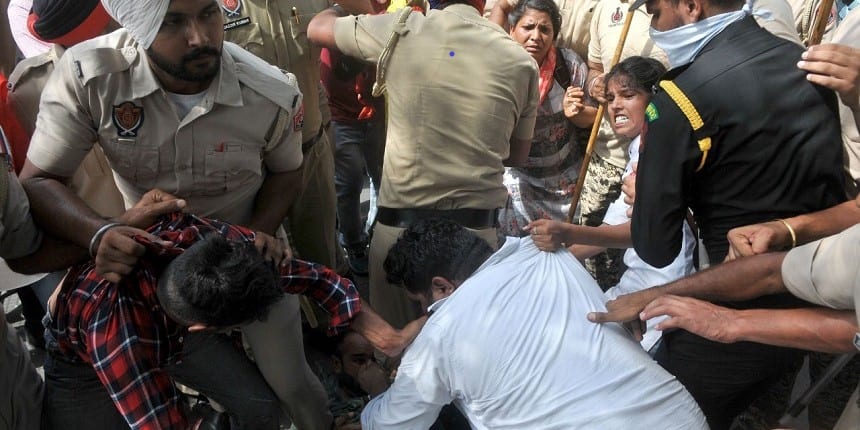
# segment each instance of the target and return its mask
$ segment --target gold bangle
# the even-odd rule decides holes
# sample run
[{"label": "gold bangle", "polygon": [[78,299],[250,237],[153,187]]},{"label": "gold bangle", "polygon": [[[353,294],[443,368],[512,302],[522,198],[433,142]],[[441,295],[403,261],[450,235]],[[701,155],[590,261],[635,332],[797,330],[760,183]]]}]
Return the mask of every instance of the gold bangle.
[{"label": "gold bangle", "polygon": [[776,219],[776,221],[778,221],[782,223],[788,230],[790,234],[791,238],[791,248],[795,247],[797,243],[797,239],[795,231],[791,225],[784,219]]}]

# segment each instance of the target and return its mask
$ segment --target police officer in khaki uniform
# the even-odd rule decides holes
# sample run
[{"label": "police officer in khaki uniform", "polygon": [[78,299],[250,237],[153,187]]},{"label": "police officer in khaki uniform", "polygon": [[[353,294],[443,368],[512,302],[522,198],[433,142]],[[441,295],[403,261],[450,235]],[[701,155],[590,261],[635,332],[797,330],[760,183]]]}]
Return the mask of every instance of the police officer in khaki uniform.
[{"label": "police officer in khaki uniform", "polygon": [[[556,41],[556,46],[571,49],[582,58],[588,57],[590,39],[591,35],[589,30],[594,15],[593,11],[600,2],[596,0],[555,0],[562,17],[562,26]],[[509,14],[515,7],[519,0],[500,0],[495,3],[489,18],[493,22],[506,28]]]},{"label": "police officer in khaki uniform", "polygon": [[[477,231],[480,236],[495,247],[497,210],[505,204],[508,194],[502,183],[504,164],[516,165],[526,160],[534,128],[537,103],[537,66],[530,56],[499,27],[481,17],[483,2],[442,1],[440,10],[430,10],[426,16],[406,8],[396,13],[373,16],[348,16],[339,5],[316,16],[307,30],[312,42],[377,64],[376,95],[385,90],[388,104],[388,125],[376,224],[370,250],[370,299],[375,309],[395,327],[401,327],[417,315],[416,306],[407,299],[402,289],[387,283],[382,264],[389,249],[406,226],[417,220],[434,217],[446,217]],[[356,0],[343,6],[356,13],[369,12],[369,7]]]},{"label": "police officer in khaki uniform", "polygon": [[[46,40],[58,40],[47,53],[21,60],[9,77],[9,104],[27,134],[32,135],[35,129],[41,93],[56,63],[68,47],[103,33],[112,22],[99,1],[89,1],[78,3],[50,1],[37,1],[31,14],[34,23],[33,28],[38,32],[34,36]],[[103,217],[115,217],[124,212],[123,198],[116,187],[111,170],[100,146],[96,144],[84,159],[80,167],[73,176],[69,186],[92,208]],[[70,17],[68,11],[73,8],[85,13],[74,14]],[[19,154],[22,159],[27,154]]]},{"label": "police officer in khaki uniform", "polygon": [[309,44],[306,33],[307,25],[315,14],[329,6],[328,0],[299,0],[277,1],[255,0],[220,0],[225,19],[225,39],[235,43],[268,62],[295,75],[304,97],[304,124],[302,136],[302,148],[304,159],[302,185],[303,191],[288,215],[292,242],[302,258],[336,268],[338,257],[336,235],[336,203],[334,183],[334,160],[331,145],[324,129],[331,120],[327,104],[320,101],[321,87],[319,70],[320,64],[320,49]]},{"label": "police officer in khaki uniform", "polygon": [[[31,362],[29,353],[12,328],[6,322],[5,314],[0,313],[0,422],[6,423],[11,429],[22,430],[36,430],[40,428],[40,421],[43,389],[42,378],[36,371]],[[27,197],[11,169],[11,156],[5,152],[9,145],[0,126],[0,257],[5,259],[22,257],[35,252],[41,241],[41,234],[35,225],[30,215]],[[0,105],[0,110],[6,108]]]},{"label": "police officer in khaki uniform", "polygon": [[[258,229],[257,244],[268,252],[276,248],[273,236],[300,189],[302,98],[294,79],[235,45],[222,42],[224,20],[215,0],[103,0],[104,7],[125,29],[68,49],[59,62],[43,93],[39,116],[22,178],[36,178],[25,183],[37,220],[54,234],[93,251],[98,265],[102,261],[107,279],[118,279],[137,259],[115,239],[140,232],[130,227],[110,225],[58,182],[72,175],[95,141],[102,146],[128,208],[150,188],[160,188],[186,200],[188,211]],[[292,398],[282,399],[301,411],[314,410],[315,403],[321,403],[316,419],[296,420],[299,428],[325,428],[329,422],[322,388],[304,360],[297,300],[288,296],[264,322],[254,323],[242,329],[263,375],[279,396],[292,393]]]}]

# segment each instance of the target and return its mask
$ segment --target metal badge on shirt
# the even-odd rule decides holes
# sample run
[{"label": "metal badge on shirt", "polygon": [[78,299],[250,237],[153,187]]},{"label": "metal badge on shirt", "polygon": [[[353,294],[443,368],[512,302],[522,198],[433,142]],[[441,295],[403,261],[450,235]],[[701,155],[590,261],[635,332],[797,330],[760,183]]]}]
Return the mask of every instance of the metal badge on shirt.
[{"label": "metal badge on shirt", "polygon": [[611,21],[610,27],[615,26],[621,24],[624,16],[624,12],[621,7],[616,7],[616,9],[610,16],[610,23]]},{"label": "metal badge on shirt", "polygon": [[223,0],[221,3],[221,8],[225,11],[227,18],[235,18],[241,16],[242,0]]},{"label": "metal badge on shirt", "polygon": [[113,107],[113,114],[112,119],[114,124],[117,129],[117,135],[121,138],[135,138],[139,129],[142,125],[144,120],[144,112],[143,108],[138,106],[131,102],[127,101]]},{"label": "metal badge on shirt", "polygon": [[[224,31],[232,30],[252,23],[250,17],[241,17],[242,13],[242,0],[225,0],[221,3],[221,7],[224,12],[225,17],[227,21],[224,25]],[[238,18],[242,18],[229,21],[229,19]]]}]

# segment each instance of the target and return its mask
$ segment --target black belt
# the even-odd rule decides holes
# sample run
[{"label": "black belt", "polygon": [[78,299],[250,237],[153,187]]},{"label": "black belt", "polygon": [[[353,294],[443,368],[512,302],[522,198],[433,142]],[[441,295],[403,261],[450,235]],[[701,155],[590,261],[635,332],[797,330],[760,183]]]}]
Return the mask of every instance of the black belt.
[{"label": "black belt", "polygon": [[317,135],[307,140],[302,143],[302,153],[305,154],[319,141],[323,134],[325,129],[322,125],[318,131]]},{"label": "black belt", "polygon": [[378,207],[378,211],[376,217],[377,221],[385,225],[402,228],[407,228],[412,224],[421,220],[433,218],[441,218],[453,221],[467,228],[478,230],[478,229],[495,228],[498,224],[498,209],[458,209],[446,210],[413,208],[405,209],[398,209],[383,207]]}]

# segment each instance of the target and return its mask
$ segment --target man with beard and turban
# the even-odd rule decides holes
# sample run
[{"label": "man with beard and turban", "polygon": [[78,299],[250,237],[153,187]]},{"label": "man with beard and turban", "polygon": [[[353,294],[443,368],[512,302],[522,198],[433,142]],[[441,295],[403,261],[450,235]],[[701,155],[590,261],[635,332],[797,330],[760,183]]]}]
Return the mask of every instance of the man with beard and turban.
[{"label": "man with beard and turban", "polygon": [[[105,279],[115,283],[132,271],[143,248],[131,238],[142,231],[101,217],[64,185],[96,141],[102,147],[127,208],[149,189],[159,188],[187,201],[187,211],[247,226],[256,231],[255,244],[270,260],[286,262],[285,248],[273,236],[300,190],[302,155],[301,151],[302,97],[292,75],[285,74],[233,44],[223,42],[223,17],[215,0],[103,0],[104,9],[125,29],[75,46],[66,51],[46,85],[28,155],[21,175],[36,221],[48,233],[89,250]],[[297,390],[319,385],[304,359],[298,301],[290,295],[279,302],[266,320],[242,327],[264,377],[289,375]],[[226,369],[217,366],[218,357],[205,357],[199,378],[215,382]],[[256,415],[278,409],[276,404],[246,412]],[[267,342],[273,333],[279,334],[278,343]],[[194,360],[192,353],[186,353],[185,362]]]},{"label": "man with beard and turban", "polygon": [[308,35],[311,42],[378,65],[374,96],[386,91],[387,111],[387,133],[376,223],[370,245],[370,300],[375,309],[395,327],[401,327],[420,313],[399,288],[387,282],[382,264],[389,249],[403,230],[414,222],[431,217],[447,218],[473,230],[495,249],[497,241],[498,210],[506,204],[508,194],[503,182],[504,167],[521,165],[527,160],[534,128],[538,101],[538,72],[536,63],[527,52],[497,25],[486,21],[480,14],[483,9],[483,0],[446,0],[425,16],[408,8],[391,14],[350,16],[346,13],[373,13],[370,4],[350,0],[319,13],[309,22]]}]

